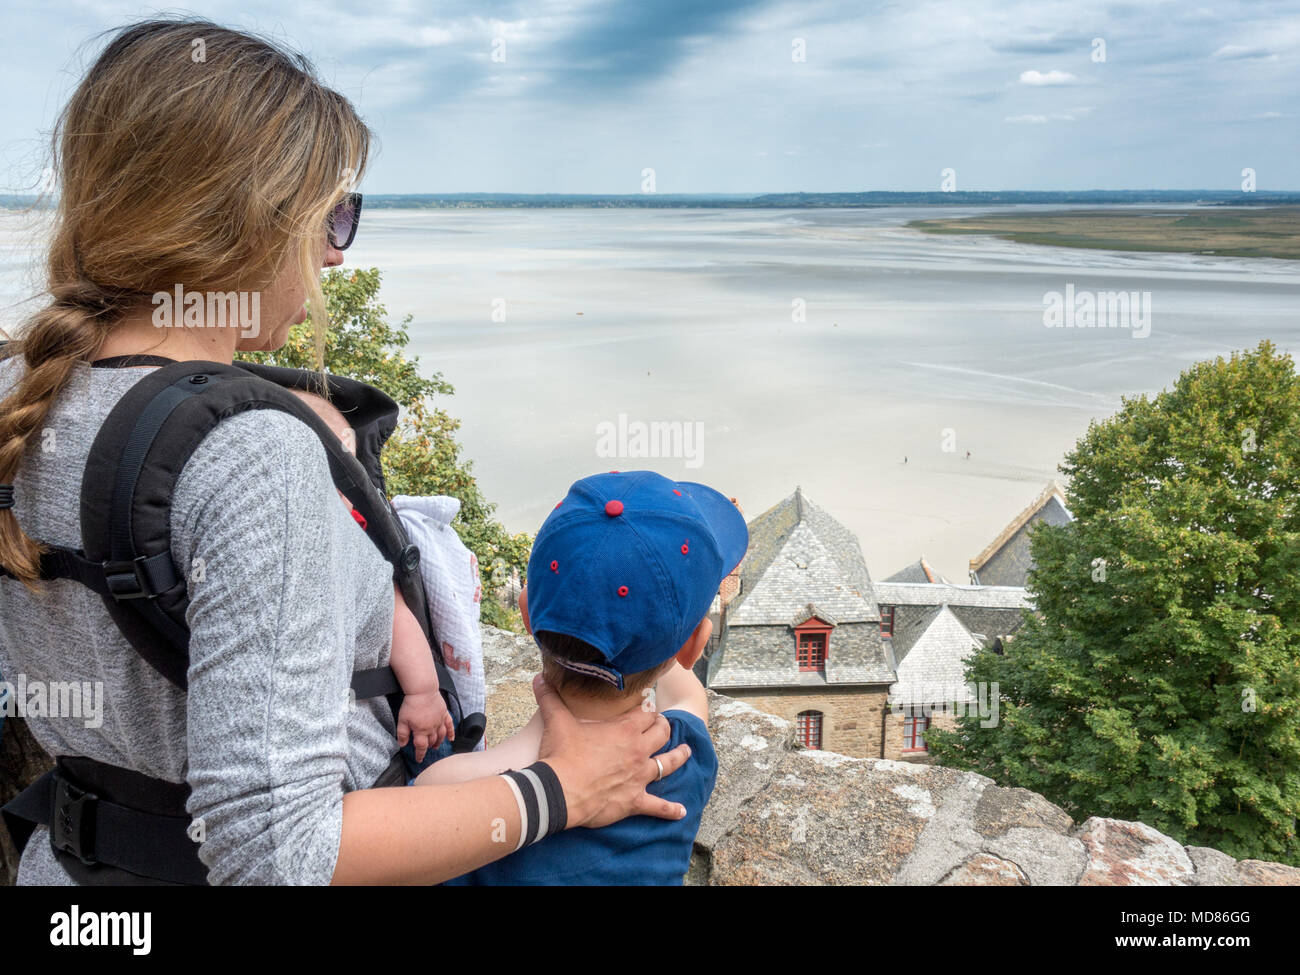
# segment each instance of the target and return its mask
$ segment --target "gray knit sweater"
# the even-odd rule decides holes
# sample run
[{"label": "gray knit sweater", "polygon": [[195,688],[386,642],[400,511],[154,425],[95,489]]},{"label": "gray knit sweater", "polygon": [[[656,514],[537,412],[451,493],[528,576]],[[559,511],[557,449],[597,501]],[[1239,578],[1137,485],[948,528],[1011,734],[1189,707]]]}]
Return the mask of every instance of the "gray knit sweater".
[{"label": "gray knit sweater", "polygon": [[[200,854],[213,884],[323,884],[333,873],[340,844],[343,793],[373,784],[396,752],[392,717],[383,698],[349,704],[351,672],[388,663],[394,602],[390,568],[351,518],[332,485],[324,449],[309,428],[287,414],[259,409],[223,420],[202,443],[182,470],[171,505],[172,553],[176,566],[191,568],[189,698],[153,670],[122,637],[96,595],[73,581],[52,581],[35,597],[12,579],[0,579],[0,672],[6,680],[103,682],[102,726],[81,717],[32,718],[29,727],[51,755],[82,755],[192,787],[188,810],[204,827]],[[29,537],[80,548],[79,492],[89,448],[104,417],[145,369],[94,368],[80,364],[40,435],[30,443],[15,481],[15,512]],[[44,828],[30,839],[20,863],[19,884],[72,884],[52,854]],[[23,366],[13,359],[0,362],[0,396],[7,395]]]}]

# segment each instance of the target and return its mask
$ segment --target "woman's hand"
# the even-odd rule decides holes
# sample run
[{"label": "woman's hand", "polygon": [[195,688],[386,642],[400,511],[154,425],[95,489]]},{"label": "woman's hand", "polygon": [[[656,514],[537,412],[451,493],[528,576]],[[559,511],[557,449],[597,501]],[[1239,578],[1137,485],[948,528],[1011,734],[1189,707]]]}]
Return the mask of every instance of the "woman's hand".
[{"label": "woman's hand", "polygon": [[[539,755],[555,772],[563,789],[568,816],[567,826],[601,827],[638,813],[675,821],[687,813],[683,806],[646,793],[645,787],[659,777],[659,766],[651,756],[666,744],[671,734],[667,720],[657,712],[637,709],[621,717],[604,721],[579,722],[539,674],[532,684],[544,725]],[[686,744],[657,757],[665,777],[680,768],[691,755]]]}]

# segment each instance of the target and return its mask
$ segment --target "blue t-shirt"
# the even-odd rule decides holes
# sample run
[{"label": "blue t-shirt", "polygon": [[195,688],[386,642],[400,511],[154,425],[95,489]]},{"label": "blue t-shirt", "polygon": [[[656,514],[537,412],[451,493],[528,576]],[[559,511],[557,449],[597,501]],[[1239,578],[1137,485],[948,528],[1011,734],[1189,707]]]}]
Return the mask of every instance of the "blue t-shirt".
[{"label": "blue t-shirt", "polygon": [[689,866],[694,841],[705,807],[716,782],[718,759],[703,720],[681,709],[663,712],[670,725],[671,737],[659,754],[685,743],[691,747],[691,757],[679,770],[648,786],[648,793],[685,805],[687,816],[675,821],[635,815],[599,829],[570,828],[447,883],[451,885],[680,885]]}]

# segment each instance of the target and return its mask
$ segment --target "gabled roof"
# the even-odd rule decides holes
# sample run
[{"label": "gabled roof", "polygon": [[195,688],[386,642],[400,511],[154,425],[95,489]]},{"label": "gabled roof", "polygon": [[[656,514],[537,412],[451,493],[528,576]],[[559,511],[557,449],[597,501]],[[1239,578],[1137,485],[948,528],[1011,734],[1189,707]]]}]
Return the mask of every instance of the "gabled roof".
[{"label": "gabled roof", "polygon": [[944,583],[948,582],[928,562],[923,555],[922,557],[882,581],[890,583],[904,583],[923,584]]},{"label": "gabled roof", "polygon": [[1074,518],[1067,508],[1063,489],[1053,480],[1044,489],[1034,501],[1014,518],[984,550],[969,563],[971,579],[979,579],[980,572],[1003,561],[1010,563],[1005,569],[999,566],[998,578],[986,581],[997,582],[1013,579],[1021,583],[1028,568],[1027,538],[1022,537],[1031,523],[1044,519],[1053,525],[1065,524]]},{"label": "gabled roof", "polygon": [[796,614],[789,622],[790,627],[798,627],[810,620],[817,620],[832,627],[838,626],[840,621],[830,613],[812,603],[808,603],[796,613]]},{"label": "gabled roof", "polygon": [[762,625],[787,625],[810,603],[834,617],[837,623],[880,621],[872,584],[859,544],[850,531],[802,495],[800,487],[794,493],[749,523],[750,546],[741,567],[741,594],[729,605],[727,626]]},{"label": "gabled roof", "polygon": [[1031,604],[1028,590],[1019,586],[1000,586],[954,585],[949,583],[915,584],[880,582],[873,587],[878,605],[891,605],[934,606],[945,604],[956,606],[1007,609],[1029,608]]},{"label": "gabled roof", "polygon": [[927,613],[916,622],[913,633],[902,635],[907,646],[900,650],[899,636],[895,637],[898,680],[890,689],[890,704],[909,706],[946,701],[966,701],[972,697],[965,689],[965,660],[980,648],[980,643],[964,626],[948,606],[943,605]]},{"label": "gabled roof", "polygon": [[[872,583],[856,537],[797,490],[749,523],[750,547],[741,566],[741,594],[728,606],[722,638],[710,661],[708,686],[722,688],[755,687],[840,687],[868,684],[890,684],[896,679],[889,653],[879,634],[879,612],[872,594]],[[814,615],[832,627],[824,672],[800,672],[797,666],[794,628]]]}]

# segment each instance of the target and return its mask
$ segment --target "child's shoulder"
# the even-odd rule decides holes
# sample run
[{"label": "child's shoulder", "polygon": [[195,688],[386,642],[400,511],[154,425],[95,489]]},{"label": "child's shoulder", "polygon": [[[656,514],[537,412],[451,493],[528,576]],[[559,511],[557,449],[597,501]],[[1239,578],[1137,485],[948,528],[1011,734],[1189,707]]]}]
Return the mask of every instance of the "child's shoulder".
[{"label": "child's shoulder", "polygon": [[661,712],[670,723],[670,739],[661,752],[670,750],[684,743],[691,747],[692,756],[687,764],[700,760],[716,767],[717,759],[709,729],[704,721],[694,713],[680,708],[674,708]]}]

